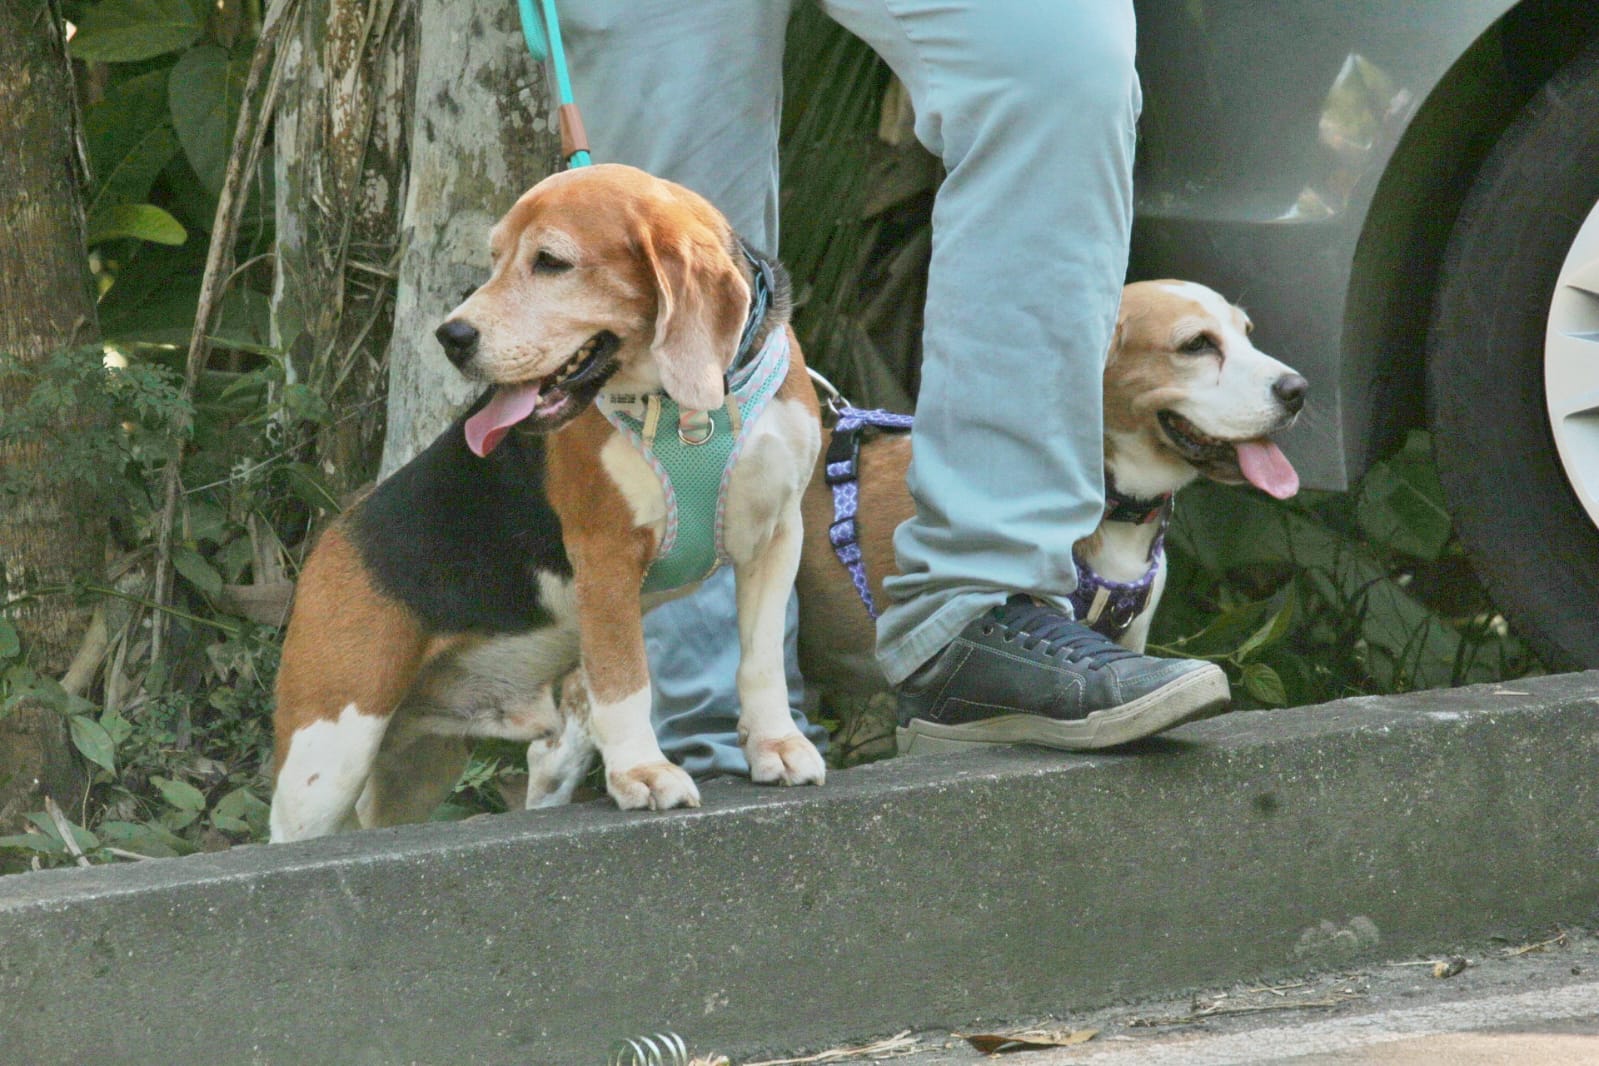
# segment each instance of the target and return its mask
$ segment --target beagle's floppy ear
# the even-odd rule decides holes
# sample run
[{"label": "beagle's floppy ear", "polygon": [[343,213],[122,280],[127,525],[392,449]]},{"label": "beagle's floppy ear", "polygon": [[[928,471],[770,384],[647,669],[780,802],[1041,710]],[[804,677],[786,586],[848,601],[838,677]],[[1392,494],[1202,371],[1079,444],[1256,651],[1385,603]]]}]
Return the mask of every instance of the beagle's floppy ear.
[{"label": "beagle's floppy ear", "polygon": [[661,241],[659,231],[641,242],[657,287],[657,310],[652,348],[664,390],[684,409],[711,410],[721,406],[725,399],[724,374],[739,345],[751,291],[725,249],[709,241],[695,241],[683,235]]}]

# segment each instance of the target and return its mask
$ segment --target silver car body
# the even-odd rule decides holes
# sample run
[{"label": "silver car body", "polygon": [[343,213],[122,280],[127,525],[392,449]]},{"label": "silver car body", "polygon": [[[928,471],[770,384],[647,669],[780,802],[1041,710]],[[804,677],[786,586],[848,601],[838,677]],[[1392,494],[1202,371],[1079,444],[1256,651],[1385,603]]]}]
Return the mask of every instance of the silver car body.
[{"label": "silver car body", "polygon": [[1284,443],[1308,486],[1345,489],[1406,428],[1425,419],[1422,373],[1434,267],[1478,160],[1550,66],[1596,28],[1595,7],[1554,0],[1138,0],[1140,68],[1146,94],[1136,184],[1137,210],[1131,277],[1180,276],[1204,282],[1246,305],[1258,324],[1260,346],[1300,370],[1312,383],[1310,407]]}]

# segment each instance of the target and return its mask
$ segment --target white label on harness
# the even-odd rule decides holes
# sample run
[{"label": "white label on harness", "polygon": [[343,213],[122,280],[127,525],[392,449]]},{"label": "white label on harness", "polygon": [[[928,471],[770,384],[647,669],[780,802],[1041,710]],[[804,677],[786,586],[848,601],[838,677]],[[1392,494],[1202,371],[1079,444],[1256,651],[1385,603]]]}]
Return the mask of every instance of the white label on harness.
[{"label": "white label on harness", "polygon": [[604,397],[606,407],[612,411],[640,422],[646,417],[648,402],[654,394],[611,393]]}]

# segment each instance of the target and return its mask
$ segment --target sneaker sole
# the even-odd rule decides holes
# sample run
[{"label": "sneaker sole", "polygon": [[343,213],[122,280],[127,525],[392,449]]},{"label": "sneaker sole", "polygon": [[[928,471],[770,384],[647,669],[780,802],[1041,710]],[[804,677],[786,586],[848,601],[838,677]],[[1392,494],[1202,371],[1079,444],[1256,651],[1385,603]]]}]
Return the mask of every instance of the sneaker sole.
[{"label": "sneaker sole", "polygon": [[917,719],[896,729],[897,747],[902,756],[973,750],[977,747],[1030,743],[1062,750],[1094,750],[1124,744],[1160,733],[1175,726],[1221,713],[1230,704],[1230,689],[1224,671],[1210,663],[1142,697],[1113,708],[1092,712],[1083,719],[1061,720],[1033,714],[1010,714],[968,723],[944,725]]}]

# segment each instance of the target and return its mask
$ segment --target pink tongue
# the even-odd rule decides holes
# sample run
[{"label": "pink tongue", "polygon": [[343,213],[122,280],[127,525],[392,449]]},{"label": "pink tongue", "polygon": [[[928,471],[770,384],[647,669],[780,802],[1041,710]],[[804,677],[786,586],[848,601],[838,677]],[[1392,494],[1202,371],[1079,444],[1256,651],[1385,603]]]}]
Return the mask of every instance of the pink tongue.
[{"label": "pink tongue", "polygon": [[1250,483],[1278,499],[1285,499],[1292,496],[1298,491],[1300,484],[1298,474],[1276,444],[1265,438],[1237,443],[1236,450],[1239,465],[1245,477]]},{"label": "pink tongue", "polygon": [[538,382],[521,385],[498,387],[486,406],[468,419],[465,426],[465,436],[469,447],[478,457],[486,457],[499,444],[511,427],[528,417],[535,410],[540,394]]}]

